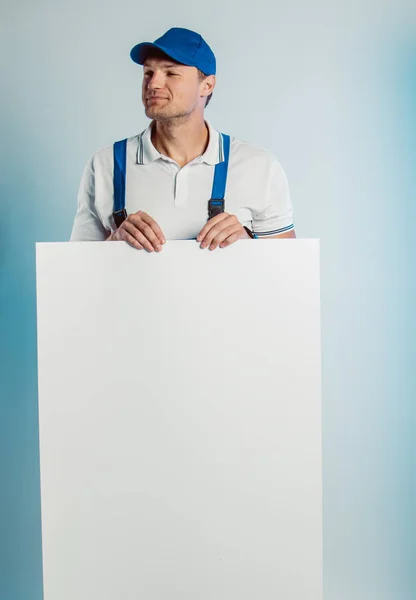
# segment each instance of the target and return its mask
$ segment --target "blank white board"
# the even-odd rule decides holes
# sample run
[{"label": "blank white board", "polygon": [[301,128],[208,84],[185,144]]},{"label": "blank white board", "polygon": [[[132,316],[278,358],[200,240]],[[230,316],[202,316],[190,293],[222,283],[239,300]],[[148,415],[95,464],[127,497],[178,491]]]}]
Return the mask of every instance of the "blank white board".
[{"label": "blank white board", "polygon": [[45,600],[322,600],[321,401],[319,245],[317,240],[245,240],[225,249],[201,250],[195,241],[168,241],[160,254],[137,251],[122,242],[37,244],[38,367],[44,593]]}]

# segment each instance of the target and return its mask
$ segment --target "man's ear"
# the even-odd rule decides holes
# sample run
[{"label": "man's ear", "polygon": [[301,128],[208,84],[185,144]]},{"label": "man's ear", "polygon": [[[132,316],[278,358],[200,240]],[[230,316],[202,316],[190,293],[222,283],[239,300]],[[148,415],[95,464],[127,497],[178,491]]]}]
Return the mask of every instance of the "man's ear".
[{"label": "man's ear", "polygon": [[216,83],[216,78],[214,75],[210,75],[205,78],[203,82],[203,92],[204,92],[203,96],[208,97],[213,91],[215,87]]}]

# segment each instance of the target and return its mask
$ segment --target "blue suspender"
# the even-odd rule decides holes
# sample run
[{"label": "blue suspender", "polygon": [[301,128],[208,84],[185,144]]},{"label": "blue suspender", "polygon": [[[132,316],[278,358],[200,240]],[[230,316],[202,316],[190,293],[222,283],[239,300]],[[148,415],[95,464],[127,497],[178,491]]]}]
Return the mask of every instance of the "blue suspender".
[{"label": "blue suspender", "polygon": [[114,143],[113,149],[114,165],[113,176],[114,198],[114,210],[113,215],[117,229],[127,217],[127,213],[125,207],[125,189],[126,167],[126,155],[127,139],[126,139]]},{"label": "blue suspender", "polygon": [[224,161],[216,164],[215,168],[211,199],[208,204],[208,219],[210,219],[218,214],[224,212],[224,204],[229,160],[230,148],[230,136],[223,134],[221,134],[223,142],[224,152]]},{"label": "blue suspender", "polygon": [[[126,155],[127,139],[125,139],[114,143],[113,149],[114,163],[113,179],[114,193],[114,210],[113,215],[117,228],[127,217],[127,212],[125,208],[125,190],[126,168]],[[224,205],[230,150],[230,136],[225,134],[221,134],[223,142],[224,156],[224,160],[215,165],[214,177],[211,198],[208,203],[208,220],[220,213],[224,212]]]}]

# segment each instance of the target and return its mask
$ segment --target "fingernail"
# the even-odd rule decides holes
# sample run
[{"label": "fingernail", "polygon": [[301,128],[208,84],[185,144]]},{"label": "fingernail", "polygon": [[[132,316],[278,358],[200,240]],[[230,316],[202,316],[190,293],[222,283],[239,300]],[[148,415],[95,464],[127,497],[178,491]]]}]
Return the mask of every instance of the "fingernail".
[{"label": "fingernail", "polygon": [[198,242],[201,240],[201,236],[198,235],[196,239]]},{"label": "fingernail", "polygon": [[156,246],[156,251],[159,252],[162,250],[162,246],[161,245],[157,245],[159,246]]},{"label": "fingernail", "polygon": [[166,242],[165,238],[162,238],[161,241],[162,244],[165,244]]},{"label": "fingernail", "polygon": [[207,245],[207,243],[206,242],[202,242],[201,247],[201,248],[205,248]]}]

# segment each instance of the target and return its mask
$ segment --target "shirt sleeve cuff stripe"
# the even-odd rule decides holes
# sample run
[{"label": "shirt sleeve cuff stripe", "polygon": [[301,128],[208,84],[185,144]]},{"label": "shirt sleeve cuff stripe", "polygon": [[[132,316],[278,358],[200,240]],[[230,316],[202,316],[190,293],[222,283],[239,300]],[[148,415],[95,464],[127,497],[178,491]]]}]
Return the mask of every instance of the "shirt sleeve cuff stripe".
[{"label": "shirt sleeve cuff stripe", "polygon": [[293,230],[294,229],[294,225],[292,223],[291,225],[275,230],[265,232],[261,232],[255,231],[256,236],[260,237],[274,235],[278,235],[278,234]]}]

